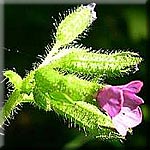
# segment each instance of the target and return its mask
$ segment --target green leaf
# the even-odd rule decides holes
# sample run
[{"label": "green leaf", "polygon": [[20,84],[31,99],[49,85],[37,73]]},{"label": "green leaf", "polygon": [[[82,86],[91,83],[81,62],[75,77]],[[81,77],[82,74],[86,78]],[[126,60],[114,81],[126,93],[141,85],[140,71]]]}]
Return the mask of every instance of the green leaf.
[{"label": "green leaf", "polygon": [[94,3],[92,3],[86,6],[81,5],[81,6],[65,17],[58,26],[57,28],[56,35],[56,45],[64,46],[67,45],[77,38],[82,32],[90,26],[92,22],[96,19],[96,15],[94,11],[93,10],[96,4]]},{"label": "green leaf", "polygon": [[[59,73],[51,68],[51,66],[46,66],[39,69],[35,72],[35,89],[39,90],[39,89],[44,93],[54,93],[52,92],[64,93],[70,97],[74,100],[78,100],[87,101],[91,103],[93,103],[94,95],[98,90],[104,86],[104,85],[99,84],[95,83],[80,79],[77,77],[73,75],[64,75]],[[46,107],[46,102],[45,105]],[[40,101],[40,98],[39,99]]]},{"label": "green leaf", "polygon": [[10,118],[14,117],[15,112],[20,109],[17,108],[19,107],[17,106],[21,105],[21,103],[25,103],[27,102],[34,103],[34,100],[32,92],[30,95],[25,94],[21,94],[20,92],[21,91],[17,89],[13,91],[6,102],[5,103],[1,110],[0,111],[0,127],[2,127],[2,126],[6,120],[10,119],[8,118],[12,119]]},{"label": "green leaf", "polygon": [[11,85],[13,85],[15,89],[20,89],[20,88],[22,85],[22,79],[17,73],[12,71],[13,70],[8,70],[4,72],[4,76],[9,79],[9,82],[13,84]]},{"label": "green leaf", "polygon": [[59,92],[60,93],[56,92],[52,92],[54,93],[50,93],[50,98],[53,100],[57,100],[62,102],[73,103],[73,100],[67,95],[63,93]]},{"label": "green leaf", "polygon": [[50,97],[48,93],[44,91],[46,90],[42,89],[44,88],[36,85],[36,86],[34,87],[33,94],[35,101],[35,105],[39,107],[40,108],[44,109],[46,111],[50,111],[51,110],[51,106]]},{"label": "green leaf", "polygon": [[3,107],[0,111],[0,127],[2,126],[6,119],[7,120],[9,117],[10,119],[13,115],[13,111],[17,108],[17,104],[18,106],[21,102],[23,98],[22,95],[21,95],[19,90],[16,90],[12,92],[9,98]]},{"label": "green leaf", "polygon": [[20,103],[25,103],[27,102],[34,103],[34,100],[32,92],[33,84],[33,79],[34,75],[32,71],[27,77],[22,80],[22,79],[17,73],[10,70],[4,72],[4,76],[9,79],[9,82],[13,85],[14,89],[11,93],[4,105],[0,110],[0,126],[1,128],[4,123],[4,122],[10,118],[14,117],[14,111],[15,113],[18,109],[18,106],[22,104]]},{"label": "green leaf", "polygon": [[70,48],[70,50],[71,52],[67,55],[56,61],[52,64],[54,68],[61,72],[64,72],[71,73],[83,76],[88,76],[93,79],[95,78],[96,79],[100,78],[109,77],[121,76],[130,72],[132,72],[133,68],[136,72],[137,66],[142,60],[137,53],[129,52],[117,52],[109,54],[105,54],[89,52],[83,48]]},{"label": "green leaf", "polygon": [[110,118],[104,114],[95,106],[85,102],[81,101],[74,102],[71,104],[57,100],[51,102],[52,108],[59,114],[65,118],[66,118],[73,124],[69,126],[76,126],[76,124],[83,129],[86,135],[91,135],[89,136],[97,137],[103,140],[106,139],[114,139],[112,140],[119,139],[124,139],[124,137],[123,137],[116,132]]},{"label": "green leaf", "polygon": [[49,64],[53,59],[53,56],[55,56],[61,51],[60,47],[64,47],[71,43],[78,38],[79,38],[79,34],[80,36],[92,23],[96,18],[96,12],[94,11],[95,3],[90,3],[89,5],[85,6],[81,5],[81,6],[70,13],[64,17],[56,28],[55,38],[55,42],[51,50],[50,49],[49,44],[47,47],[48,51],[49,52],[45,54],[47,55],[43,61],[39,66],[40,67],[42,67]]},{"label": "green leaf", "polygon": [[32,71],[28,74],[27,75],[25,78],[23,78],[21,90],[22,93],[30,94],[33,90],[34,86],[34,76],[35,70]]}]

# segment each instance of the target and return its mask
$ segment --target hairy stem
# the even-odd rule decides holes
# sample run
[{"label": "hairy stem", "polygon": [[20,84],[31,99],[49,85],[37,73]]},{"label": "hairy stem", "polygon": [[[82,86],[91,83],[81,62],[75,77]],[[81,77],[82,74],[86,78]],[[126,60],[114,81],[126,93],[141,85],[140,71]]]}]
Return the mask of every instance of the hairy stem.
[{"label": "hairy stem", "polygon": [[2,126],[7,119],[8,121],[8,118],[13,117],[15,110],[19,109],[18,108],[18,105],[22,104],[20,103],[33,102],[33,95],[31,94],[29,95],[25,94],[21,94],[19,90],[14,90],[16,91],[13,91],[9,98],[9,100],[8,100],[0,111],[0,127],[2,127]]}]

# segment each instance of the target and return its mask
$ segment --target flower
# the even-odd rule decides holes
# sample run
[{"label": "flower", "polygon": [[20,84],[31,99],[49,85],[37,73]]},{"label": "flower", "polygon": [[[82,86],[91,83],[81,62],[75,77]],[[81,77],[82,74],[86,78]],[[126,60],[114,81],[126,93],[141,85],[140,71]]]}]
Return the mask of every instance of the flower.
[{"label": "flower", "polygon": [[142,119],[142,112],[139,106],[140,105],[144,103],[143,99],[137,96],[136,93],[139,93],[143,85],[143,82],[136,80],[137,81],[132,81],[129,83],[125,85],[115,86],[108,85],[103,88],[104,89],[99,90],[97,95],[96,98],[100,107],[105,111],[106,111],[111,118],[114,125],[116,129],[121,135],[125,136],[129,130],[129,129],[134,127],[141,123]]}]

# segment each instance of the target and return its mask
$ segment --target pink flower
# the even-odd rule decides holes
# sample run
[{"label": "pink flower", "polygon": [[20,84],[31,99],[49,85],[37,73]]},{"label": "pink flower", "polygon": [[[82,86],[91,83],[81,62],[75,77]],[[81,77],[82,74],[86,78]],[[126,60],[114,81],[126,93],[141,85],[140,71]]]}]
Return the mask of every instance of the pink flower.
[{"label": "pink flower", "polygon": [[134,127],[141,123],[142,119],[142,112],[139,106],[140,105],[144,103],[144,102],[141,98],[136,95],[136,93],[139,93],[143,85],[143,82],[136,80],[138,81],[133,81],[125,85],[115,86],[108,85],[101,90],[99,90],[96,98],[100,107],[105,111],[109,114],[108,115],[112,118],[112,121],[116,129],[121,135],[125,136],[127,133],[127,132],[129,129]]}]

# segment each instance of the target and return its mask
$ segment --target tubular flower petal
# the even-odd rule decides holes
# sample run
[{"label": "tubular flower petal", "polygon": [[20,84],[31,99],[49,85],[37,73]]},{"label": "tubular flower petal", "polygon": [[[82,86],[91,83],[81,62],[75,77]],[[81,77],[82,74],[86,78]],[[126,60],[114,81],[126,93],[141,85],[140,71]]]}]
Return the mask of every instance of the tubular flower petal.
[{"label": "tubular flower petal", "polygon": [[138,80],[134,80],[136,81],[132,81],[125,85],[117,86],[123,90],[127,90],[134,93],[139,93],[143,85],[143,82],[142,82]]},{"label": "tubular flower petal", "polygon": [[107,86],[105,87],[101,90],[99,92],[97,96],[97,100],[102,109],[108,113],[109,115],[109,116],[113,117],[117,115],[121,110],[121,108],[123,104],[124,99],[123,98],[123,94],[121,90],[116,87],[112,86]]},{"label": "tubular flower petal", "polygon": [[112,121],[116,129],[121,135],[125,136],[129,130],[129,129],[134,127],[140,124],[142,120],[142,112],[139,106],[140,105],[144,103],[143,99],[137,96],[136,93],[139,93],[143,85],[143,82],[136,80],[138,81],[133,81],[125,85],[115,86],[110,86],[110,85],[105,87],[101,90],[99,90],[96,98],[99,105],[103,110],[107,112],[107,113],[112,119]]}]

